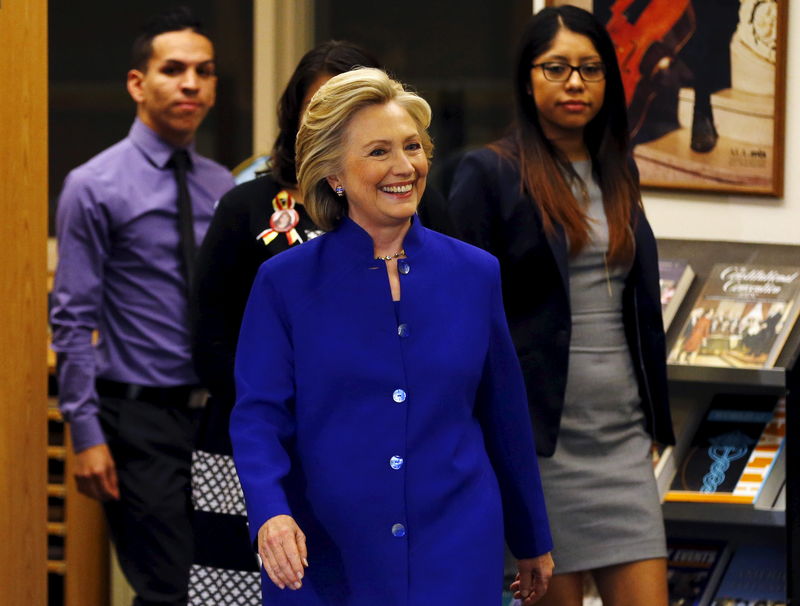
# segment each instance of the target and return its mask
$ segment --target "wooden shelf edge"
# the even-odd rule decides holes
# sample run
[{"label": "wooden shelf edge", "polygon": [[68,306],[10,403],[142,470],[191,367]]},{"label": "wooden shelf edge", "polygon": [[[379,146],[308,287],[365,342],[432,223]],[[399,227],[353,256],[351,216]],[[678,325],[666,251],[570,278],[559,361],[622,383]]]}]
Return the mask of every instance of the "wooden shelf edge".
[{"label": "wooden shelf edge", "polygon": [[781,391],[786,388],[786,370],[782,368],[735,368],[709,367],[673,364],[668,364],[668,380],[706,384],[715,384],[763,387]]},{"label": "wooden shelf edge", "polygon": [[749,505],[713,503],[664,502],[661,507],[666,520],[715,523],[724,524],[781,527],[786,526],[786,511],[781,511],[756,509]]},{"label": "wooden shelf edge", "polygon": [[62,484],[47,484],[47,497],[66,497],[66,486]]},{"label": "wooden shelf edge", "polygon": [[66,457],[66,448],[63,446],[47,446],[47,458],[53,459],[64,460]]},{"label": "wooden shelf edge", "polygon": [[47,572],[55,574],[64,575],[66,574],[66,563],[63,561],[59,561],[47,560]]}]

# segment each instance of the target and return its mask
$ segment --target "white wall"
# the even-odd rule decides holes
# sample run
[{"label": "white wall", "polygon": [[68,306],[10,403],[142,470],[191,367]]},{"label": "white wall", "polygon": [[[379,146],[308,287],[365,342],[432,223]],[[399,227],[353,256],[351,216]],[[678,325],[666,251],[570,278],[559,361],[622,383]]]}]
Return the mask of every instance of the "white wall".
[{"label": "white wall", "polygon": [[[754,196],[741,196],[660,190],[647,190],[643,192],[645,207],[657,237],[672,238],[775,243],[800,245],[800,124],[800,112],[791,110],[800,100],[800,36],[789,35],[786,77],[786,124],[784,166],[784,194],[782,198]],[[789,8],[787,32],[800,32],[800,10]],[[544,0],[532,0],[535,11],[544,6]]]},{"label": "white wall", "polygon": [[270,153],[278,131],[276,109],[278,99],[301,57],[313,46],[313,0],[294,0],[287,2],[280,0],[253,0],[254,55],[253,68],[253,155]]}]

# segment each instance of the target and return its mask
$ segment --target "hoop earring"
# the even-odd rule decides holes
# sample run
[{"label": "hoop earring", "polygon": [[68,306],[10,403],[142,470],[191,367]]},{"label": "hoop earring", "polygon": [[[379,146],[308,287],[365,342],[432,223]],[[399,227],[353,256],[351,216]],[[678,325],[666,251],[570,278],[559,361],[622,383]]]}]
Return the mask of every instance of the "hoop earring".
[{"label": "hoop earring", "polygon": [[334,188],[334,191],[338,197],[343,197],[344,193],[344,188],[340,185],[339,185]]}]

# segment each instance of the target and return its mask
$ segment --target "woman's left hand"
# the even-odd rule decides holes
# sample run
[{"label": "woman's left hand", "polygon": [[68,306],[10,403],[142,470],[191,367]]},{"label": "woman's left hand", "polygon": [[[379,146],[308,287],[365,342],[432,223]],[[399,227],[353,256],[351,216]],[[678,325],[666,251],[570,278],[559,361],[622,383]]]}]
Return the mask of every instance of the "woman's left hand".
[{"label": "woman's left hand", "polygon": [[530,606],[540,599],[546,592],[555,566],[551,555],[549,552],[538,557],[518,560],[518,573],[516,579],[510,586],[514,598],[522,600],[523,606]]}]

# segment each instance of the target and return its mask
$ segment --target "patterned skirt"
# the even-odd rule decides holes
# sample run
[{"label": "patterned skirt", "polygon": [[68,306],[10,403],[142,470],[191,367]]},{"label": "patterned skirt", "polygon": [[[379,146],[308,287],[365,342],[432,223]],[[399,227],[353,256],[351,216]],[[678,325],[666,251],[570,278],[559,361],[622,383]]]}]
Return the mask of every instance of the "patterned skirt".
[{"label": "patterned skirt", "polygon": [[192,459],[192,481],[193,527],[195,542],[195,555],[190,574],[188,606],[261,606],[261,580],[258,559],[249,537],[243,493],[234,466],[230,441],[228,433],[230,408],[211,399],[205,410]]}]

